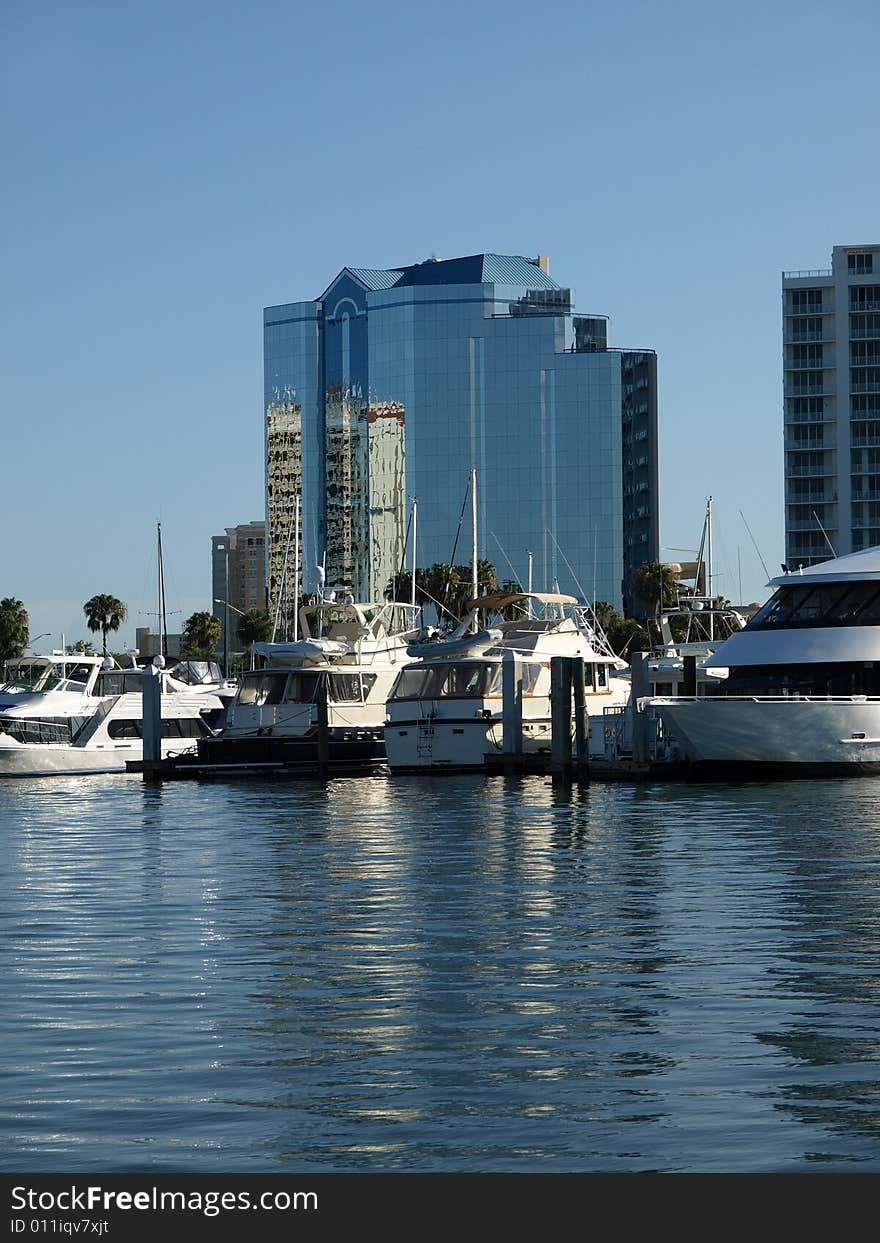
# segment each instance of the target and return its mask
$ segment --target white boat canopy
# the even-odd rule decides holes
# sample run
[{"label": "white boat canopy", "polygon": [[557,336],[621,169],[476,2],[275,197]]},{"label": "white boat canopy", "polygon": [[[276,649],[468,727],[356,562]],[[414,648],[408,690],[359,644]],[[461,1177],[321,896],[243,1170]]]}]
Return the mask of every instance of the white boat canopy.
[{"label": "white boat canopy", "polygon": [[578,604],[577,598],[569,595],[554,593],[530,592],[521,592],[517,593],[501,593],[471,600],[468,604],[468,608],[484,610],[499,610],[518,603],[524,603],[531,600],[544,604]]}]

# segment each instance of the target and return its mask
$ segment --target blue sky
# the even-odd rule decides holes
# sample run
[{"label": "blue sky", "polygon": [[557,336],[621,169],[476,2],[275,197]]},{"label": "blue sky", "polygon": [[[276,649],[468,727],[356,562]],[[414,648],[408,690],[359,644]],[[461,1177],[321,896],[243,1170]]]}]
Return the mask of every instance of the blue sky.
[{"label": "blue sky", "polygon": [[714,495],[718,586],[732,598],[764,599],[764,574],[740,511],[772,573],[783,557],[780,270],[829,266],[832,245],[880,240],[875,59],[880,23],[877,3],[648,3],[524,5],[454,0],[437,7],[392,3],[116,3],[6,0],[0,19],[3,107],[2,288],[3,516],[0,594],[23,599],[41,648],[85,635],[81,603],[96,592],[112,592],[128,604],[125,644],[156,609],[155,525],[162,521],[170,630],[197,608],[210,608],[210,536],[263,514],[261,313],[264,306],[317,296],[344,264],[381,267],[484,251],[549,255],[554,278],[575,288],[579,310],[609,314],[613,345],[655,348],[660,358],[661,550],[696,547],[707,494]]}]

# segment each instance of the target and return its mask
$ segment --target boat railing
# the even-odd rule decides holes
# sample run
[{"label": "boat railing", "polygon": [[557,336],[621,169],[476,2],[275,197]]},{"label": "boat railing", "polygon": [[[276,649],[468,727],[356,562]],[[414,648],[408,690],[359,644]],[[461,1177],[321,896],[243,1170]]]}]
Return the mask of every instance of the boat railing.
[{"label": "boat railing", "polygon": [[880,696],[870,696],[862,694],[842,695],[805,694],[797,693],[778,695],[733,695],[725,693],[706,696],[678,696],[673,698],[656,696],[648,700],[646,704],[673,704],[690,703],[713,704],[723,702],[786,703],[798,703],[809,702],[851,704],[874,703],[880,702]]}]

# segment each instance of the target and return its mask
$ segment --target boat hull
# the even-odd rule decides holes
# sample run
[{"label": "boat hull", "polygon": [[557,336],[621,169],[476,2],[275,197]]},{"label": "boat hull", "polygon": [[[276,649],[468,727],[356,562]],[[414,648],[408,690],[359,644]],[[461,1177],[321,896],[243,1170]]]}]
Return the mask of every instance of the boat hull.
[{"label": "boat hull", "polygon": [[665,731],[677,742],[685,758],[693,765],[695,774],[738,770],[785,776],[819,774],[868,774],[880,772],[880,700],[851,699],[739,698],[721,696],[699,700],[653,701],[650,710],[660,718]]},{"label": "boat hull", "polygon": [[[219,737],[200,739],[194,765],[207,771],[282,770],[288,773],[316,771],[322,763],[316,733],[306,737],[278,736]],[[373,729],[329,730],[327,742],[326,766],[330,769],[355,771],[371,768],[385,763],[384,729],[378,727]]]},{"label": "boat hull", "polygon": [[[127,763],[143,759],[142,744],[122,747],[94,748],[58,745],[43,745],[30,743],[23,745],[3,745],[0,740],[0,778],[60,776],[125,772]],[[174,745],[162,747],[162,757],[167,758],[182,751],[178,739]]]}]

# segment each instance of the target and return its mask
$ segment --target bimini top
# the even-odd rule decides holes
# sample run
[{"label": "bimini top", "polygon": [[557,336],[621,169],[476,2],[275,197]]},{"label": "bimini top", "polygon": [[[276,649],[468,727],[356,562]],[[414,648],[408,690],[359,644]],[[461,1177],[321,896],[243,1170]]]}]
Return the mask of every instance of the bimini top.
[{"label": "bimini top", "polygon": [[468,604],[468,608],[484,610],[498,610],[506,608],[513,604],[522,603],[533,600],[543,604],[577,604],[577,598],[569,595],[554,593],[528,592],[501,593],[471,600]]},{"label": "bimini top", "polygon": [[856,552],[838,557],[800,569],[790,571],[770,580],[768,585],[774,587],[797,585],[800,581],[807,585],[830,582],[862,580],[869,581],[880,580],[880,546],[874,546]]}]

